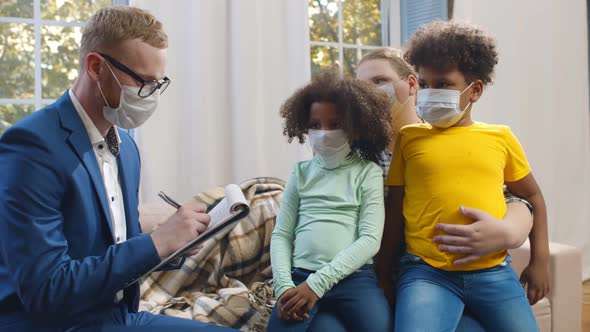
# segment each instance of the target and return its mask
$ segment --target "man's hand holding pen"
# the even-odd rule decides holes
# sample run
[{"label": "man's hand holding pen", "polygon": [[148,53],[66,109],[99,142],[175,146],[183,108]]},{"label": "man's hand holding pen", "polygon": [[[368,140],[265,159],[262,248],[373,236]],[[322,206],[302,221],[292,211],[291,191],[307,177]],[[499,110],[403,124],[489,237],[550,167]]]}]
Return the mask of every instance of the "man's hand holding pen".
[{"label": "man's hand holding pen", "polygon": [[[187,204],[181,206],[164,193],[161,197],[169,204],[177,208],[177,211],[167,220],[151,233],[152,240],[157,251],[160,257],[167,257],[193,240],[206,230],[210,221],[210,217],[206,212],[206,206],[200,203],[194,202]],[[201,247],[197,247],[187,253],[186,256],[190,256],[195,254],[199,251]]]}]

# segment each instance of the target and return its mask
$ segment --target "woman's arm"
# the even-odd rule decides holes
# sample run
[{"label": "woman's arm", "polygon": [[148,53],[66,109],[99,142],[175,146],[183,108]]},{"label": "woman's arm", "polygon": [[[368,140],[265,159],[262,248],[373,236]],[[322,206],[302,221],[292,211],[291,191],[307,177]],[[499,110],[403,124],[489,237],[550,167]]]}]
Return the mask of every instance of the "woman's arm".
[{"label": "woman's arm", "polygon": [[434,237],[434,241],[439,244],[440,251],[460,254],[464,254],[464,257],[455,261],[454,265],[463,265],[477,260],[486,255],[499,250],[511,249],[520,247],[526,240],[532,226],[532,216],[528,206],[518,201],[507,204],[507,211],[503,220],[499,220],[484,211],[467,207],[461,207],[461,213],[465,216],[473,220],[473,223],[468,225],[437,224],[436,228],[445,232],[447,235],[438,235]]}]

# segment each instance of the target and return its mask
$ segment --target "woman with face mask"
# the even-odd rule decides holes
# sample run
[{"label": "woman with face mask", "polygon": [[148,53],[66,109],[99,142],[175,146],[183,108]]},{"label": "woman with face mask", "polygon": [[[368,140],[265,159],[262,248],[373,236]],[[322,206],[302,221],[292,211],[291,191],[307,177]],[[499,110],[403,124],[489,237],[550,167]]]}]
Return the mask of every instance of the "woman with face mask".
[{"label": "woman with face mask", "polygon": [[[517,248],[526,240],[532,226],[531,206],[528,202],[505,191],[507,210],[502,222],[485,212],[467,207],[460,212],[474,222],[469,225],[456,225],[440,224],[436,227],[448,235],[438,235],[432,240],[439,243],[439,249],[444,252],[464,254],[464,258],[455,261],[456,264],[466,264],[497,250]],[[383,170],[383,177],[387,176],[392,156],[392,151],[400,129],[406,125],[421,122],[427,118],[436,114],[422,114],[422,120],[416,110],[416,96],[419,89],[416,74],[412,68],[403,58],[403,51],[391,48],[375,49],[366,54],[358,65],[356,78],[374,83],[391,97],[392,129],[393,137],[389,148],[383,151],[380,158],[380,164]],[[391,239],[391,231],[386,223],[381,249],[377,258],[376,267],[380,280],[381,285],[390,299],[394,299],[393,288],[395,281],[396,273],[391,274],[391,268],[396,269],[393,263],[397,258],[391,256],[392,247],[403,243],[403,239]],[[475,331],[484,329],[469,315],[463,315],[457,331]],[[465,242],[470,243],[470,247],[454,245],[456,238],[462,238]],[[448,122],[453,119],[443,119]],[[387,186],[384,191],[387,195]],[[389,277],[393,275],[393,280]]]}]

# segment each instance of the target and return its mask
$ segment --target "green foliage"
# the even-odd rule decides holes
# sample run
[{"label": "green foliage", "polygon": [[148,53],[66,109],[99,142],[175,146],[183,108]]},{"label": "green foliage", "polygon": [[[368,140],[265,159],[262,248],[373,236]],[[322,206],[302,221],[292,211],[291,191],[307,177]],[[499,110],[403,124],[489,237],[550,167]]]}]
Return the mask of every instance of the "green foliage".
[{"label": "green foliage", "polygon": [[[0,98],[17,99],[35,99],[35,80],[34,76],[35,54],[34,25],[27,23],[0,23],[0,71],[3,77],[0,81]],[[78,26],[70,27],[42,24],[41,31],[40,51],[41,55],[41,98],[46,99],[56,99],[67,89],[72,85],[78,74],[78,52],[82,29]],[[41,0],[41,16],[42,20],[73,22],[84,22],[99,8],[111,5],[111,0]],[[33,18],[33,0],[1,0],[0,5],[0,16],[8,17]],[[0,106],[0,134],[10,125],[33,111],[34,105],[9,104]]]},{"label": "green foliage", "polygon": [[42,26],[42,33],[41,51],[42,69],[42,99],[56,99],[68,88],[70,88],[78,74],[79,60],[79,47],[82,31],[80,27],[72,27]]},{"label": "green foliage", "polygon": [[91,17],[94,12],[103,7],[110,6],[113,2],[110,0],[41,0],[41,15],[43,19],[59,21],[74,21],[85,22]]},{"label": "green foliage", "polygon": [[0,3],[0,16],[7,17],[32,18],[34,13],[33,4],[33,0],[3,0]]},{"label": "green foliage", "polygon": [[[356,65],[366,51],[357,49],[358,46],[382,46],[381,31],[380,0],[342,0],[341,4],[342,16],[342,42],[356,47],[343,47],[343,68],[344,75],[354,76]],[[338,0],[309,0],[310,41],[339,42],[338,11]],[[312,77],[322,70],[340,67],[338,48],[331,46],[310,46]]]},{"label": "green foliage", "polygon": [[34,29],[32,25],[21,23],[0,23],[0,72],[3,76],[0,82],[0,98],[9,98],[30,99],[34,97]]},{"label": "green foliage", "polygon": [[0,104],[0,135],[9,127],[14,123],[21,119],[27,115],[34,111],[34,105],[24,104]]},{"label": "green foliage", "polygon": [[[3,75],[0,85],[0,98],[19,99],[35,99],[34,67],[35,63],[34,38],[34,25],[25,23],[0,23],[0,71]],[[55,99],[71,86],[78,73],[78,51],[81,34],[81,27],[65,27],[50,25],[41,25],[41,94],[43,99]],[[341,5],[343,22],[342,31],[343,43],[359,46],[381,46],[381,31],[380,0],[343,0]],[[41,16],[43,20],[74,22],[84,22],[98,9],[111,4],[111,0],[41,0]],[[309,0],[310,37],[312,41],[339,42],[338,12],[338,0]],[[312,75],[316,75],[320,70],[340,66],[338,48],[329,46],[312,46],[310,50]],[[0,16],[9,17],[33,18],[33,0],[1,0],[0,5]],[[34,105],[9,104],[0,106],[0,134],[10,125],[33,111]],[[354,48],[344,47],[343,52],[343,72],[350,76],[354,75],[357,63],[365,51]]]}]

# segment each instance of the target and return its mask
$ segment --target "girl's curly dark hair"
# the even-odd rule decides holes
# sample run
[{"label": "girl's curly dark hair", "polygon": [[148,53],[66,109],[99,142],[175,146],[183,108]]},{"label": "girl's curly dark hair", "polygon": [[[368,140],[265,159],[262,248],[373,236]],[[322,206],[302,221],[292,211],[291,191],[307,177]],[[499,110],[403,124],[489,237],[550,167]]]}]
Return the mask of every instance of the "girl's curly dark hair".
[{"label": "girl's curly dark hair", "polygon": [[283,134],[288,137],[288,141],[292,142],[295,137],[300,143],[304,143],[309,127],[310,112],[312,104],[316,102],[331,102],[335,104],[338,113],[341,118],[341,126],[349,139],[352,149],[357,151],[363,159],[378,162],[380,153],[388,146],[391,138],[391,99],[383,92],[379,90],[370,83],[354,79],[346,79],[332,72],[326,72],[320,74],[307,85],[295,92],[281,107],[280,114],[284,119]]},{"label": "girl's curly dark hair", "polygon": [[491,83],[495,65],[498,63],[498,55],[495,40],[476,25],[464,22],[450,21],[436,21],[419,28],[409,41],[403,58],[416,68],[421,67],[426,67],[438,70],[447,70],[455,66],[463,73],[468,83],[478,79],[485,84]]}]

